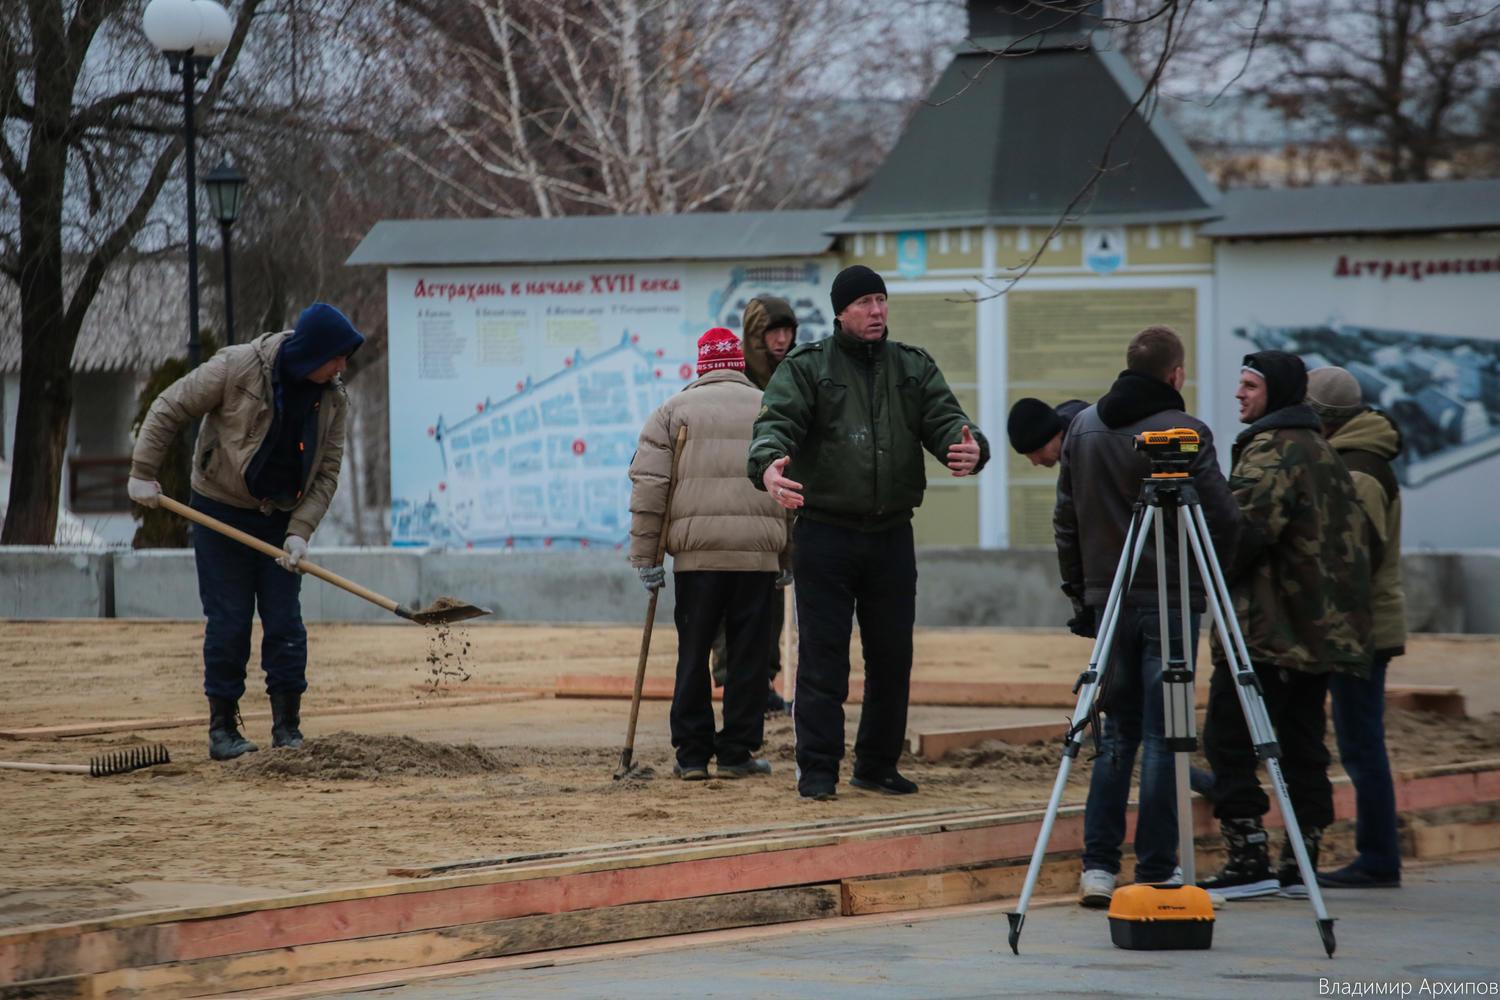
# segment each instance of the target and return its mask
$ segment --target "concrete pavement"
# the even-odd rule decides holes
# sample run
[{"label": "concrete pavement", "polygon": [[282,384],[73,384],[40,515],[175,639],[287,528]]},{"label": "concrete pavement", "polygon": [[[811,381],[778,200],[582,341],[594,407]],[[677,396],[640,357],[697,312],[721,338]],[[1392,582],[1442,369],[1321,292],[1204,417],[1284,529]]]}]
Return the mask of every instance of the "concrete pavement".
[{"label": "concrete pavement", "polygon": [[[382,1000],[529,1000],[706,998],[910,1000],[1004,997],[1159,997],[1198,1000],[1252,1000],[1338,996],[1500,996],[1500,857],[1491,857],[1408,869],[1400,890],[1325,890],[1328,912],[1336,919],[1337,951],[1332,959],[1324,956],[1309,901],[1274,898],[1230,903],[1217,912],[1212,949],[1196,951],[1128,951],[1113,947],[1105,914],[1068,903],[1032,906],[1016,956],[1009,952],[1006,903],[695,935],[496,960],[490,972],[380,989]],[[362,999],[371,993],[356,991],[319,995]]]}]

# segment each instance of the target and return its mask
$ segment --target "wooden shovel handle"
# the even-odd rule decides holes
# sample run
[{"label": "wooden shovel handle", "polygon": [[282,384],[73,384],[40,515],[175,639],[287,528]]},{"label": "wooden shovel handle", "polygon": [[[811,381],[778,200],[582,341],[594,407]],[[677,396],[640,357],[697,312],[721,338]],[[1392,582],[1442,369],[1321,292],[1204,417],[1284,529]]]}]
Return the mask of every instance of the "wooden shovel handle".
[{"label": "wooden shovel handle", "polygon": [[[625,745],[622,754],[620,767],[614,776],[619,779],[629,768],[632,760],[634,739],[642,696],[644,676],[646,670],[659,592],[659,587],[649,598],[643,629]],[[677,483],[680,459],[688,436],[688,429],[685,424],[679,428],[673,451],[662,521],[653,562],[653,566],[661,566],[664,558],[672,497]]]},{"label": "wooden shovel handle", "polygon": [[[265,541],[179,502],[161,493],[157,498],[160,506],[246,545],[274,559],[280,559],[286,555],[285,551]],[[315,564],[304,557],[297,563],[297,570],[317,577],[354,595],[377,605],[391,612],[400,614],[402,610],[398,602],[383,596]]]}]

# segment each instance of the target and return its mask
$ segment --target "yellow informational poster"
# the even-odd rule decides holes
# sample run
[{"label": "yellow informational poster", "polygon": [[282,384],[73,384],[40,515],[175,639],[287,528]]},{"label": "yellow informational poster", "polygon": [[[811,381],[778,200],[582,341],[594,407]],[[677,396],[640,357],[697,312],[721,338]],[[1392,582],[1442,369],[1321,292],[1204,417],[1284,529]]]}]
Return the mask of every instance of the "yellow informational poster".
[{"label": "yellow informational poster", "polygon": [[1187,348],[1187,370],[1193,372],[1196,337],[1196,291],[1192,288],[1049,291],[1013,291],[1007,295],[1008,368],[1010,385],[1063,385],[1096,384],[1102,392],[1124,366],[1125,350],[1132,336],[1149,325],[1168,325],[1179,332]]},{"label": "yellow informational poster", "polygon": [[[1197,290],[1186,287],[1013,291],[1006,296],[1007,370],[1006,413],[1019,398],[1031,396],[1054,406],[1072,398],[1094,403],[1109,387],[1125,365],[1125,352],[1132,336],[1149,325],[1170,325],[1184,340],[1187,372],[1193,372],[1197,333]],[[1056,469],[1034,465],[1005,445],[1009,486],[1009,538],[1011,547],[1045,547],[1053,545],[1052,510],[1055,503]],[[1184,386],[1184,397],[1191,401],[1194,389]]]},{"label": "yellow informational poster", "polygon": [[1055,505],[1056,487],[1055,474],[1049,483],[1013,484],[1009,490],[1012,547],[1053,547],[1053,513]]},{"label": "yellow informational poster", "polygon": [[891,299],[889,320],[892,339],[923,348],[934,358],[949,384],[953,386],[978,384],[976,317],[977,303],[966,300],[964,293],[955,292],[950,294],[902,294]]}]

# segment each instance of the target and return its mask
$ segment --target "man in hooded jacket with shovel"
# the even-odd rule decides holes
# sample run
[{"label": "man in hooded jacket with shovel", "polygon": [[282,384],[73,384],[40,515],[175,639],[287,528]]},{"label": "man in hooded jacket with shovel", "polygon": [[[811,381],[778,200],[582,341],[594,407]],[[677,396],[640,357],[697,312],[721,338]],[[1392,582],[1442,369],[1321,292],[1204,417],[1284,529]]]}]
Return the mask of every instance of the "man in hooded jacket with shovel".
[{"label": "man in hooded jacket with shovel", "polygon": [[205,690],[210,706],[209,745],[211,759],[228,760],[258,749],[237,729],[238,701],[244,692],[253,616],[258,608],[263,628],[261,658],[273,715],[273,747],[301,747],[300,700],[306,685],[306,632],[301,619],[299,563],[337,488],[343,450],[348,397],[339,377],[364,339],[338,309],[318,302],[302,311],[294,330],[264,334],[247,344],[228,347],[160,393],[143,420],[133,454],[127,493],[134,502],[155,507],[162,492],[155,478],[167,446],[182,425],[202,417],[192,462],[190,507],[282,549],[285,555],[275,560],[219,533],[195,529],[193,540],[200,595],[206,620],[204,644]]}]

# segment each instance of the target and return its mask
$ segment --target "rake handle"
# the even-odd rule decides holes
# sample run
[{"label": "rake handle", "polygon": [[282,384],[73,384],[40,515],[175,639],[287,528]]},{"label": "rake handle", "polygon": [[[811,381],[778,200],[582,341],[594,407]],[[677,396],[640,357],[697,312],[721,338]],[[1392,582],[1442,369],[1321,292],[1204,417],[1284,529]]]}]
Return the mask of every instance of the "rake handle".
[{"label": "rake handle", "polygon": [[[283,550],[263,540],[190,507],[164,494],[157,497],[159,505],[179,515],[244,544],[274,559],[283,558],[286,554]],[[366,588],[303,558],[297,563],[297,571],[312,575],[391,612],[399,614],[404,610],[397,602]]]},{"label": "rake handle", "polygon": [[91,769],[88,765],[57,764],[48,764],[40,763],[0,761],[0,768],[49,772],[57,772],[91,774]]}]

